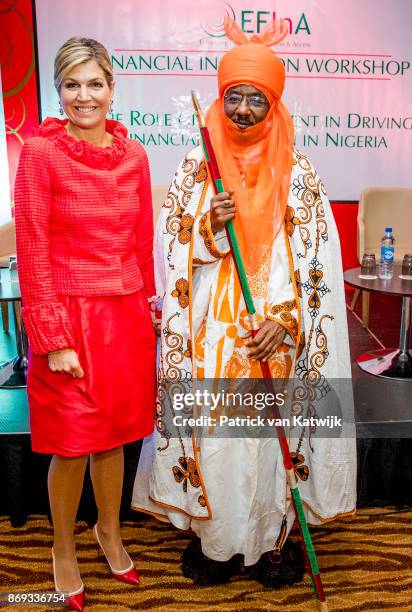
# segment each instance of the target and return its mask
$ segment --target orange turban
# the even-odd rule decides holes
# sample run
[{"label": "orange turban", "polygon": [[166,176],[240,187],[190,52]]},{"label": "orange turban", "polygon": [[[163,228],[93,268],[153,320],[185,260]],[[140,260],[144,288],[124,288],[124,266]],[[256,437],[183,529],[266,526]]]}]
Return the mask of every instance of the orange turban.
[{"label": "orange turban", "polygon": [[[237,45],[223,56],[218,67],[219,98],[215,100],[206,115],[206,121],[221,173],[225,189],[235,189],[234,198],[236,206],[235,226],[240,242],[247,272],[254,275],[267,263],[273,243],[283,223],[289,191],[293,149],[293,124],[289,112],[280,100],[285,85],[285,71],[283,63],[269,47],[284,39],[288,32],[287,24],[283,21],[272,22],[261,34],[254,34],[249,40],[233,20],[225,18],[225,35]],[[224,113],[224,95],[229,88],[241,84],[252,85],[264,93],[270,104],[270,109],[264,120],[246,129],[238,128]]]}]

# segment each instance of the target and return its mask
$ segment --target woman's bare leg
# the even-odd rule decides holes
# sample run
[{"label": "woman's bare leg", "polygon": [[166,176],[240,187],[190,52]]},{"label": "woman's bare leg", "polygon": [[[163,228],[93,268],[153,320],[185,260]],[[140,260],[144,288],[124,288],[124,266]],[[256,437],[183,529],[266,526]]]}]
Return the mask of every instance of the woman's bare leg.
[{"label": "woman's bare leg", "polygon": [[121,498],[123,482],[124,464],[123,447],[119,447],[109,451],[96,453],[91,456],[90,469],[96,503],[98,510],[98,520],[97,527],[100,540],[112,567],[116,570],[127,569],[130,563],[122,544],[119,519]]},{"label": "woman's bare leg", "polygon": [[75,552],[74,531],[77,512],[82,491],[85,469],[87,464],[88,456],[70,458],[54,455],[49,468],[48,481],[49,500],[54,530],[54,540],[53,547],[56,564],[56,582],[59,589],[65,592],[73,592],[82,585]]}]

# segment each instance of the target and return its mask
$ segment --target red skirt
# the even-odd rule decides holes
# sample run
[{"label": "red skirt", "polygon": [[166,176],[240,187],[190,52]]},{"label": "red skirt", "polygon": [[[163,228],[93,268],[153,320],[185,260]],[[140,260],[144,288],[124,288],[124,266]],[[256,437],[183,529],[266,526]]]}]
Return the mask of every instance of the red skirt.
[{"label": "red skirt", "polygon": [[131,295],[100,297],[59,296],[69,312],[75,339],[75,348],[84,372],[84,378],[76,379],[65,373],[54,373],[49,369],[47,356],[29,354],[27,390],[29,402],[32,448],[36,452],[68,456],[79,456],[108,450],[149,435],[154,427],[156,342],[147,300],[142,290]]}]

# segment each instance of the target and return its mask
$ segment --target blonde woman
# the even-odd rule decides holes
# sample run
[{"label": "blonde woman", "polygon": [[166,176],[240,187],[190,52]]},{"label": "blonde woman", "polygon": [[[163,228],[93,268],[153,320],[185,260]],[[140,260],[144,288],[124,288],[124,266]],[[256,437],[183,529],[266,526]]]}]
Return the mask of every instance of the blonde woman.
[{"label": "blonde woman", "polygon": [[48,477],[49,497],[54,529],[53,564],[56,590],[70,593],[69,604],[72,609],[83,610],[84,590],[75,553],[74,531],[76,515],[88,458],[98,512],[94,535],[106,556],[114,578],[137,585],[140,577],[122,544],[119,522],[119,512],[123,475],[123,444],[147,436],[153,429],[155,374],[155,339],[148,300],[154,293],[152,246],[153,236],[150,178],[146,154],[140,144],[128,138],[126,129],[120,122],[105,119],[111,107],[115,85],[108,51],[94,39],[70,38],[56,54],[54,79],[64,119],[47,118],[40,126],[39,136],[28,141],[23,148],[16,183],[16,219],[19,274],[23,303],[23,315],[30,343],[28,390],[33,451],[53,454]]}]

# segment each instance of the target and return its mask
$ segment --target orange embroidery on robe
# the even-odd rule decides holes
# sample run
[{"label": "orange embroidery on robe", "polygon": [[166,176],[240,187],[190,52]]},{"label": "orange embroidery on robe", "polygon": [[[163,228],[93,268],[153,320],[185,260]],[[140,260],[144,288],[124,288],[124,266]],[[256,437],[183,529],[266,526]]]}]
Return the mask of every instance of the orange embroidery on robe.
[{"label": "orange embroidery on robe", "polygon": [[296,285],[296,289],[299,297],[302,298],[302,284],[301,280],[300,271],[299,269],[295,270],[294,271],[295,281]]},{"label": "orange embroidery on robe", "polygon": [[203,160],[200,165],[197,173],[196,176],[195,182],[197,183],[204,182],[207,178],[207,167],[205,161]]},{"label": "orange embroidery on robe", "polygon": [[296,217],[294,213],[295,213],[294,209],[290,206],[287,206],[285,216],[285,223],[287,234],[290,236],[292,236],[295,230],[295,226],[300,224],[300,220]]},{"label": "orange embroidery on robe", "polygon": [[205,261],[199,258],[193,258],[193,265],[195,266],[206,265],[212,263],[214,262],[209,261]]},{"label": "orange embroidery on robe", "polygon": [[244,355],[239,351],[235,351],[231,357],[227,362],[224,371],[223,377],[231,379],[238,378],[246,378],[250,376],[250,360]]},{"label": "orange embroidery on robe", "polygon": [[190,242],[193,226],[194,220],[193,216],[189,214],[182,215],[180,222],[180,226],[181,228],[178,234],[178,239],[181,244],[186,244]]},{"label": "orange embroidery on robe", "polygon": [[203,239],[206,247],[210,254],[217,259],[224,257],[226,253],[220,251],[217,247],[210,223],[210,212],[206,212],[201,218],[199,224],[199,233]]},{"label": "orange embroidery on robe", "polygon": [[298,322],[296,318],[291,311],[297,308],[296,300],[292,299],[273,306],[267,310],[267,317],[270,318],[275,317],[276,321],[283,325],[294,339],[297,337],[298,331]]},{"label": "orange embroidery on robe", "polygon": [[191,359],[192,357],[192,342],[189,338],[187,341],[187,348],[185,352],[184,350],[184,356]]},{"label": "orange embroidery on robe", "polygon": [[189,284],[187,280],[183,278],[181,278],[176,281],[175,286],[176,287],[171,293],[172,296],[178,298],[179,305],[183,308],[187,307],[189,303],[189,294],[188,296],[189,288]]},{"label": "orange embroidery on robe", "polygon": [[[268,362],[272,377],[273,378],[278,378],[285,379],[289,378],[291,368],[292,364],[292,360],[289,354],[282,353],[284,351],[278,351]],[[257,364],[259,367],[261,365]]]},{"label": "orange embroidery on robe", "polygon": [[279,314],[283,311],[291,311],[295,309],[296,309],[296,301],[294,298],[293,300],[289,300],[281,303],[282,304],[274,305],[270,310],[270,314],[275,315]]},{"label": "orange embroidery on robe", "polygon": [[271,257],[269,249],[264,256],[261,264],[257,270],[254,274],[249,273],[247,276],[248,277],[249,285],[252,296],[257,298],[260,297],[266,298],[267,294],[269,274],[270,274],[270,269]]},{"label": "orange embroidery on robe", "polygon": [[285,325],[293,336],[294,337],[296,337],[298,333],[298,324],[297,319],[289,312],[285,311],[280,313],[280,318],[285,324]]},{"label": "orange embroidery on robe", "polygon": [[320,284],[323,278],[323,272],[319,269],[309,269],[309,276],[312,282],[313,286],[313,290],[309,298],[308,303],[311,309],[318,309],[321,303],[321,299],[318,290]]},{"label": "orange embroidery on robe", "polygon": [[306,338],[305,340],[305,335],[304,331],[302,331],[299,336],[297,351],[297,357],[300,357],[305,346]]},{"label": "orange embroidery on robe", "polygon": [[197,471],[196,463],[194,459],[189,457],[189,459],[183,456],[178,459],[180,466],[174,466],[172,469],[174,476],[176,482],[179,483],[183,482],[183,491],[187,494],[187,484],[188,480],[193,487],[197,488],[201,486],[200,478]]}]

